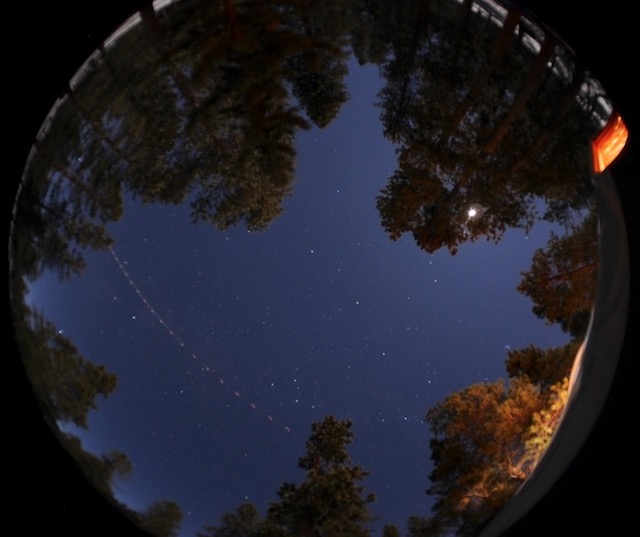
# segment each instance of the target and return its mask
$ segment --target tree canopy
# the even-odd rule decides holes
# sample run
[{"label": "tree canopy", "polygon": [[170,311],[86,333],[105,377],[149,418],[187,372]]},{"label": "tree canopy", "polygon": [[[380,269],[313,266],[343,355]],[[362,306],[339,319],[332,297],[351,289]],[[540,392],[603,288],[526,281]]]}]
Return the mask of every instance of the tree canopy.
[{"label": "tree canopy", "polygon": [[352,425],[349,420],[340,420],[330,415],[321,421],[312,423],[312,431],[306,443],[306,453],[298,460],[298,468],[305,470],[305,479],[299,484],[284,482],[277,491],[278,499],[269,506],[265,517],[261,518],[254,504],[243,504],[234,511],[223,516],[220,525],[206,527],[200,537],[367,537],[371,533],[366,525],[373,518],[368,506],[376,497],[370,493],[365,494],[364,486],[360,483],[369,473],[351,462],[347,449],[353,438]]},{"label": "tree canopy", "polygon": [[598,267],[597,259],[598,247],[596,212],[592,211],[581,222],[572,226],[569,233],[563,236],[553,233],[545,248],[539,248],[534,254],[530,269],[522,273],[522,279],[517,289],[534,301],[533,312],[539,317],[546,320],[548,324],[558,323],[562,329],[578,339],[583,338],[586,333],[594,302]]}]

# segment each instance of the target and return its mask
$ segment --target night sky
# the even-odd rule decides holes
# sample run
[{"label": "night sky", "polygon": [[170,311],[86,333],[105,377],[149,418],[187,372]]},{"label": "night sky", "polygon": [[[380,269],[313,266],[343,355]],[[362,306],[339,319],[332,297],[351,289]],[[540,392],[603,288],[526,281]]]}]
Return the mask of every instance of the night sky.
[{"label": "night sky", "polygon": [[362,484],[378,496],[372,507],[381,524],[392,523],[403,529],[408,515],[428,515],[429,429],[423,419],[426,411],[456,389],[506,376],[504,365],[507,351],[535,344],[543,348],[565,344],[568,336],[532,315],[530,300],[516,291],[521,271],[528,270],[534,249],[546,243],[551,228],[538,222],[529,233],[509,229],[499,245],[483,242],[463,245],[454,257],[444,249],[428,255],[407,236],[391,242],[381,225],[374,199],[396,167],[395,147],[383,137],[375,96],[383,84],[375,67],[350,63],[348,86],[351,98],[328,128],[300,132],[297,139],[297,180],[280,216],[263,232],[248,232],[242,225],[221,232],[206,224],[192,225],[189,206],[142,205],[129,198],[123,219],[108,228],[115,240],[112,251],[86,252],[87,270],[77,279],[64,284],[47,275],[32,287],[29,299],[77,345],[82,355],[118,376],[117,390],[89,414],[89,429],[81,430],[63,423],[63,428],[80,437],[85,450],[98,454],[114,449],[125,452],[134,466],[129,480],[117,482],[115,497],[140,511],[159,499],[177,501],[184,514],[181,536],[190,537],[245,501],[254,502],[263,514],[282,481],[300,482],[305,476],[296,466],[313,423],[330,414],[353,422],[354,441],[348,449],[353,461],[372,473]]},{"label": "night sky", "polygon": [[[349,149],[318,130],[300,134],[299,180],[282,216],[264,233],[250,235],[238,228],[222,234],[205,225],[191,226],[188,208],[130,206],[123,221],[110,229],[118,235],[113,249],[150,305],[178,337],[178,341],[146,307],[109,252],[87,253],[90,265],[82,280],[63,285],[47,274],[32,289],[31,298],[79,345],[86,357],[118,374],[118,387],[108,400],[97,399],[99,410],[90,412],[88,432],[64,426],[82,438],[84,447],[97,453],[116,448],[126,453],[135,466],[130,480],[118,484],[117,496],[138,509],[164,498],[180,502],[186,516],[181,537],[188,537],[248,497],[263,509],[284,479],[303,480],[295,465],[309,431],[309,422],[325,415],[327,402],[335,397],[336,416],[353,415],[355,439],[349,453],[374,473],[365,484],[379,496],[372,506],[382,523],[396,522],[402,530],[407,515],[428,510],[429,430],[421,421],[424,412],[449,391],[479,380],[504,376],[505,350],[536,341],[545,346],[566,340],[564,335],[533,317],[529,300],[515,292],[519,271],[528,268],[534,246],[545,243],[549,229],[538,223],[526,239],[523,231],[509,230],[500,245],[464,244],[454,259],[444,250],[432,255],[419,251],[409,237],[390,243],[382,230],[373,199],[396,163],[391,147],[381,138],[377,111],[366,104],[382,81],[364,83],[375,67],[353,70],[350,89],[357,82],[364,93],[348,103],[326,132],[349,140]],[[8,73],[8,175],[15,191],[37,128],[81,60],[128,14],[127,2],[86,5],[67,2],[7,5]],[[614,385],[587,445],[553,489],[507,536],[544,535],[551,526],[567,534],[590,532],[597,523],[620,535],[635,523],[633,497],[620,485],[625,473],[611,472],[611,460],[634,460],[635,446],[628,440],[638,360],[637,285],[633,285],[624,343]],[[74,465],[59,455],[23,377],[20,353],[10,337],[10,368],[7,374],[9,473],[9,514],[25,527],[82,536],[120,523],[78,483]],[[612,1],[602,10],[581,10],[580,19],[547,3],[527,0],[565,39],[599,77],[632,128],[628,148],[613,173],[628,224],[632,276],[638,273],[638,108],[637,89],[620,54],[637,47],[637,29],[628,4]],[[327,309],[336,310],[357,292],[369,305],[327,322],[318,320]],[[250,435],[258,439],[246,450],[252,462],[238,472],[227,460],[246,446]],[[250,260],[250,249],[272,240],[280,245],[258,261]],[[356,353],[359,357],[357,374],[346,380],[345,365]],[[296,265],[269,269],[286,253],[292,258],[295,245]],[[351,268],[348,285],[344,269],[340,288],[335,276],[340,261]],[[420,325],[420,338],[409,339],[406,321]],[[333,163],[357,172],[321,174]],[[272,325],[259,331],[267,299]],[[233,243],[242,261],[222,260],[219,251],[229,255]],[[12,194],[5,198],[7,231],[12,217]],[[399,420],[399,406],[414,413],[414,422]],[[355,327],[358,322],[370,329],[367,345]],[[383,339],[390,361],[375,360]],[[299,368],[294,377],[287,366],[276,372],[276,364],[287,361]],[[232,336],[229,326],[263,338]],[[421,396],[413,401],[402,386],[409,385]],[[326,268],[326,274],[309,270],[311,261]],[[323,399],[326,407],[310,409],[311,402]],[[296,238],[285,248],[284,232]],[[317,240],[337,224],[331,238]],[[231,296],[245,299],[233,309]],[[259,349],[242,354],[242,344]],[[360,128],[367,117],[373,129]],[[377,283],[364,287],[372,273]],[[316,292],[303,290],[305,280]],[[374,314],[384,330],[374,327]],[[329,384],[342,384],[329,394]],[[366,164],[373,173],[358,172]],[[285,317],[295,307],[297,316]],[[375,144],[385,152],[369,150]]]}]

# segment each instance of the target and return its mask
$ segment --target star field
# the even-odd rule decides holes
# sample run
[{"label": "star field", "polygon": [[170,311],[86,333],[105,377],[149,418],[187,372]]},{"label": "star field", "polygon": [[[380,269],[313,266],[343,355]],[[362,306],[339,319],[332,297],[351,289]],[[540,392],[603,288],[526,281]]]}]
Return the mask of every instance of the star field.
[{"label": "star field", "polygon": [[116,485],[116,496],[136,509],[165,498],[178,502],[186,515],[182,536],[189,537],[244,501],[253,501],[263,511],[282,482],[302,479],[296,465],[312,423],[329,414],[354,421],[351,458],[372,473],[364,485],[378,495],[373,507],[381,522],[404,526],[408,514],[428,515],[429,429],[422,419],[427,410],[455,389],[505,376],[504,363],[507,347],[561,344],[564,336],[532,316],[530,303],[515,291],[521,270],[527,269],[533,250],[548,238],[548,229],[540,226],[528,233],[509,231],[499,246],[481,243],[463,246],[454,258],[444,251],[428,255],[405,237],[393,242],[385,234],[375,207],[375,196],[396,167],[395,147],[382,136],[378,109],[371,105],[382,82],[374,69],[353,65],[349,81],[352,98],[329,127],[305,132],[298,136],[297,182],[281,216],[264,231],[250,233],[240,226],[222,232],[190,222],[188,207],[144,206],[129,198],[123,219],[110,228],[115,240],[112,250],[87,254],[88,269],[81,279],[60,287],[46,279],[31,293],[50,317],[77,343],[83,354],[118,375],[118,390],[90,416],[91,428],[76,432],[86,448],[98,453],[114,448],[125,452],[133,463],[132,477]]}]

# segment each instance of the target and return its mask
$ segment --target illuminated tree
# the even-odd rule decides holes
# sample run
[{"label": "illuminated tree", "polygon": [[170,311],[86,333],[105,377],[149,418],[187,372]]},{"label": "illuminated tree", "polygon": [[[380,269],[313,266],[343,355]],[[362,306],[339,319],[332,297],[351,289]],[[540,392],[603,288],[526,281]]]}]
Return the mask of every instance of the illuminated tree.
[{"label": "illuminated tree", "polygon": [[522,273],[523,278],[516,289],[533,300],[533,311],[537,316],[546,320],[548,324],[558,323],[562,329],[576,338],[583,338],[586,332],[595,297],[597,274],[597,261],[598,247],[596,214],[594,210],[579,224],[573,226],[564,237],[553,232],[545,248],[540,248],[534,253],[530,269]]},{"label": "illuminated tree", "polygon": [[565,377],[560,381],[550,387],[548,401],[545,407],[533,415],[532,422],[525,436],[525,448],[528,461],[530,465],[535,466],[546,451],[560,423],[568,401],[569,393],[569,378]]},{"label": "illuminated tree", "polygon": [[568,377],[578,350],[582,342],[577,341],[561,346],[544,349],[533,345],[520,349],[515,349],[508,352],[505,364],[509,377],[525,377],[535,384],[546,389]]},{"label": "illuminated tree", "polygon": [[[552,36],[546,36],[538,54],[523,45],[523,34],[515,32],[522,15],[517,7],[509,10],[501,27],[473,14],[471,1],[436,9],[427,2],[419,2],[422,13],[415,13],[403,35],[388,37],[388,52],[379,68],[386,82],[378,97],[385,136],[397,144],[398,168],[375,200],[383,226],[393,240],[405,233],[411,234],[420,248],[431,253],[445,246],[454,255],[462,243],[484,239],[498,243],[507,228],[517,227],[526,231],[539,219],[564,223],[575,211],[586,208],[593,193],[584,153],[596,123],[587,109],[579,104],[576,93],[588,81],[581,65],[565,61],[565,51]],[[465,220],[466,210],[472,203],[479,203],[487,209],[483,218]],[[553,73],[547,67],[558,58],[570,72],[568,80]],[[547,210],[540,214],[541,200],[547,204]]]},{"label": "illuminated tree", "polygon": [[459,535],[470,534],[497,513],[534,466],[526,450],[525,441],[530,438],[533,416],[544,409],[548,402],[548,396],[524,378],[513,378],[508,385],[503,381],[476,384],[450,395],[427,412],[426,419],[432,430],[430,445],[434,467],[430,476],[431,484],[426,492],[436,497],[432,518],[427,525],[444,535],[450,530]]}]

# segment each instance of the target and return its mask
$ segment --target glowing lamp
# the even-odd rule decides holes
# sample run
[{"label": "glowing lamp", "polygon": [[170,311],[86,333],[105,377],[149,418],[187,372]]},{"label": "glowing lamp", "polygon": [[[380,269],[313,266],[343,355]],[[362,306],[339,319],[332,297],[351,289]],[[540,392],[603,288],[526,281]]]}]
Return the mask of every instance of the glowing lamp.
[{"label": "glowing lamp", "polygon": [[628,130],[621,117],[617,112],[614,112],[603,129],[593,141],[591,145],[594,171],[597,173],[601,173],[612,163],[622,150],[628,138]]}]

